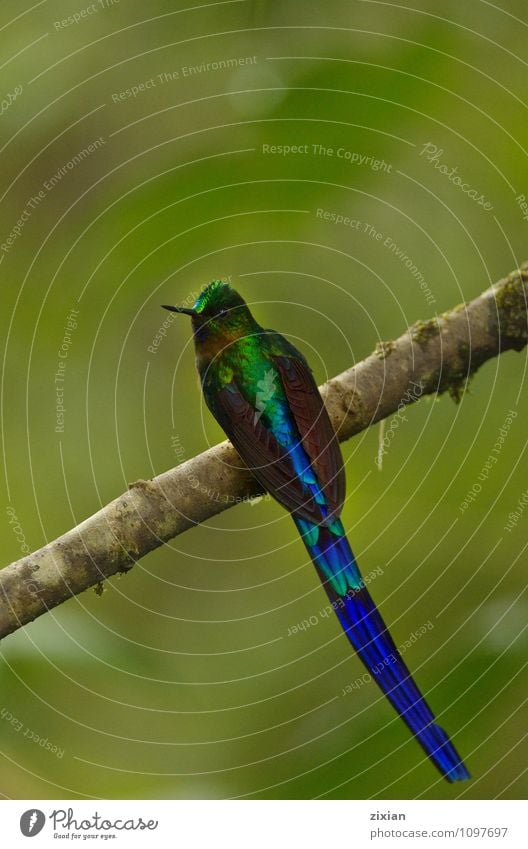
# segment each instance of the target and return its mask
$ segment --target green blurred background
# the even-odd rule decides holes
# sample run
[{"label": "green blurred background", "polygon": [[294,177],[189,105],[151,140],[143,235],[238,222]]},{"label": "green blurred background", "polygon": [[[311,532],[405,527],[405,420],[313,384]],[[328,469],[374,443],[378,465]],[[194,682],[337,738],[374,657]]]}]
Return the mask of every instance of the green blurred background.
[{"label": "green blurred background", "polygon": [[[1,122],[1,244],[29,208],[16,239],[0,251],[3,360],[2,431],[5,487],[1,563],[5,565],[56,537],[126,489],[127,482],[158,474],[222,438],[198,393],[188,321],[175,321],[154,353],[148,350],[167,316],[158,305],[183,302],[211,279],[228,276],[252,304],[260,322],[288,334],[310,358],[320,383],[370,354],[378,340],[397,337],[410,324],[473,297],[528,258],[528,224],[517,199],[528,183],[526,4],[420,0],[416,2],[229,2],[197,5],[163,2],[64,2],[21,3],[2,3]],[[525,354],[508,353],[483,367],[458,406],[448,396],[415,404],[397,426],[381,472],[377,470],[378,426],[343,445],[349,486],[344,520],[364,573],[379,570],[371,589],[399,644],[412,641],[405,658],[475,775],[469,786],[447,786],[372,684],[345,689],[364,673],[334,618],[319,615],[327,600],[287,515],[270,500],[235,507],[147,557],[127,576],[109,581],[102,597],[89,590],[2,642],[0,668],[0,792],[13,798],[311,798],[524,798],[528,790],[526,729],[526,514],[508,531],[504,527],[525,491]],[[479,476],[510,408],[518,412],[491,473],[469,509],[459,507]],[[66,321],[72,309],[79,311],[69,342],[64,378],[64,432],[56,432],[56,374]],[[485,197],[493,209],[477,204],[422,154],[427,142],[441,150],[440,160]],[[354,228],[321,219],[318,208],[360,221]],[[265,153],[263,145],[301,145],[307,153]],[[409,257],[431,292],[427,296],[401,256]],[[288,630],[309,617],[317,623],[291,636]],[[336,155],[339,147],[356,154],[356,164]],[[312,144],[334,149],[334,156],[315,152]],[[51,191],[42,186],[63,169]],[[386,162],[378,171],[364,157]],[[76,155],[102,137],[90,154]],[[13,533],[13,513],[24,535]]]}]

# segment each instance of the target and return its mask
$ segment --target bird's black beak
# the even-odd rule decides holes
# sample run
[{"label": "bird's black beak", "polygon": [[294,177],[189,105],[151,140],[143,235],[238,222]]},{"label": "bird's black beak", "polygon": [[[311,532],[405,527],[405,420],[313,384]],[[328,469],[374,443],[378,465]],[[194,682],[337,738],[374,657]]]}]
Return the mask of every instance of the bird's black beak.
[{"label": "bird's black beak", "polygon": [[195,310],[190,308],[172,306],[170,305],[162,305],[162,308],[166,309],[166,310],[174,312],[191,316],[195,315]]}]

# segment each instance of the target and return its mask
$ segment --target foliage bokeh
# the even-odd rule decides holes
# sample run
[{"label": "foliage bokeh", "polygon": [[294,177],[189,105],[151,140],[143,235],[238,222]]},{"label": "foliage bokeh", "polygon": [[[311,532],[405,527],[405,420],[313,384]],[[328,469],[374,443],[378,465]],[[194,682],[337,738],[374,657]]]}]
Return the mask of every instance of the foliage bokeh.
[{"label": "foliage bokeh", "polygon": [[[177,319],[155,340],[167,317],[160,303],[182,303],[211,279],[229,276],[251,304],[260,322],[288,334],[310,358],[319,382],[369,355],[379,340],[397,337],[411,323],[470,299],[528,257],[522,196],[528,176],[524,4],[422,0],[410,6],[372,2],[226,2],[187,7],[180,3],[99,2],[77,22],[66,19],[86,6],[73,2],[21,4],[2,4],[2,98],[22,87],[1,117],[2,244],[34,196],[44,191],[1,260],[3,365],[2,424],[6,516],[0,545],[3,565],[22,555],[7,508],[14,510],[28,548],[38,548],[93,512],[136,480],[156,474],[223,438],[199,397],[188,320]],[[312,798],[524,798],[527,791],[524,692],[526,688],[526,514],[507,530],[508,517],[525,493],[525,354],[508,353],[483,367],[457,405],[448,396],[418,402],[396,426],[380,472],[377,468],[378,426],[343,445],[349,486],[344,520],[363,572],[380,571],[370,587],[399,644],[424,629],[405,657],[476,777],[464,788],[444,784],[372,683],[342,691],[364,673],[333,618],[319,615],[326,599],[288,516],[271,501],[240,505],[160,548],[99,595],[90,590],[2,642],[0,669],[0,792],[10,798]],[[489,474],[480,477],[510,409],[518,412]],[[491,211],[472,199],[434,163],[445,164],[490,202]],[[70,310],[79,311],[66,348],[63,382],[55,380]],[[57,385],[64,388],[64,431],[57,432]],[[358,224],[334,223],[316,210],[347,216]],[[291,628],[315,616],[318,622],[288,637]],[[460,506],[476,483],[482,488],[466,509]],[[431,162],[423,152],[428,142],[442,153]],[[302,148],[284,156],[274,145]],[[36,737],[64,751],[58,757]],[[102,137],[90,155],[77,155]]]}]

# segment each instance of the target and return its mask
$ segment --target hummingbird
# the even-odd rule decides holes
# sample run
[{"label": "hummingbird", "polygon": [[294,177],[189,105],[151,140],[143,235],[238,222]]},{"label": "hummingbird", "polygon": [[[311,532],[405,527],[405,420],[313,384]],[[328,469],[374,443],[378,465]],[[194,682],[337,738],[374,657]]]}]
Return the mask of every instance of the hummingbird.
[{"label": "hummingbird", "polygon": [[206,404],[258,482],[290,513],[348,640],[371,675],[433,763],[448,782],[468,780],[470,775],[449,737],[439,724],[406,665],[363,580],[350,546],[340,517],[345,497],[345,472],[339,443],[311,370],[303,354],[282,335],[259,325],[241,295],[227,282],[215,280],[203,289],[192,307],[162,306],[166,309],[191,317],[198,373]]}]

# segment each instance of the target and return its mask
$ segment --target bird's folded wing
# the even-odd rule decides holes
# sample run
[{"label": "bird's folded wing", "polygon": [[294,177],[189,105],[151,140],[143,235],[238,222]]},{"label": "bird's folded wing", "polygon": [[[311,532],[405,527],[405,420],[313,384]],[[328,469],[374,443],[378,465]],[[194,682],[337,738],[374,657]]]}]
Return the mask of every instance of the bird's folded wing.
[{"label": "bird's folded wing", "polygon": [[296,473],[290,456],[287,450],[281,446],[271,431],[263,424],[259,413],[247,400],[233,381],[216,394],[214,408],[215,416],[242,458],[259,482],[288,510],[298,516],[318,524],[325,518],[320,505],[316,503],[313,495]]},{"label": "bird's folded wing", "polygon": [[301,438],[302,444],[310,460],[319,485],[327,500],[330,516],[336,518],[340,515],[345,496],[346,481],[341,452],[336,435],[309,366],[301,360],[287,356],[274,356],[273,359],[279,371],[286,396]]}]

